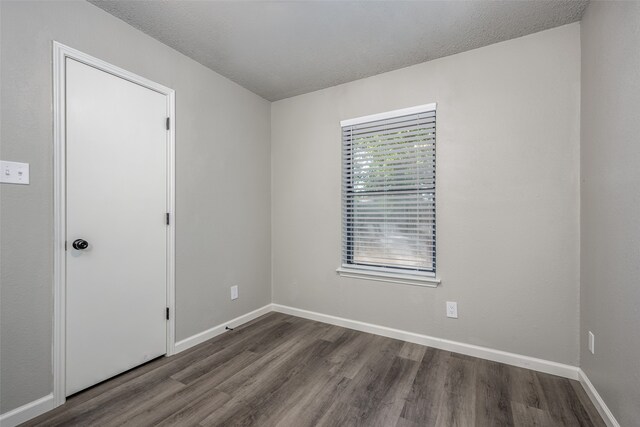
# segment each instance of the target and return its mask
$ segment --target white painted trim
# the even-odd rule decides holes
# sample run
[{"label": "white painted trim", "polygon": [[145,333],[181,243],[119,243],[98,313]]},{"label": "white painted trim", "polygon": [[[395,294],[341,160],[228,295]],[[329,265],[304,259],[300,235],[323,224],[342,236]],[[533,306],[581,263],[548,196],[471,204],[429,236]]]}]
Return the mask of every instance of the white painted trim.
[{"label": "white painted trim", "polygon": [[181,352],[199,344],[225,332],[227,326],[234,328],[248,322],[272,311],[272,304],[268,304],[253,311],[240,316],[192,336],[180,341],[175,344],[175,353]]},{"label": "white painted trim", "polygon": [[578,376],[578,367],[532,357],[474,345],[420,334],[368,323],[338,317],[277,304],[272,304],[274,311],[292,315],[360,331],[374,334],[458,353],[493,361],[577,380]]},{"label": "white painted trim", "polygon": [[54,398],[52,393],[48,395],[5,413],[0,416],[0,426],[5,427],[14,427],[38,416],[54,408]]},{"label": "white painted trim", "polygon": [[66,167],[65,142],[66,128],[65,105],[66,84],[65,73],[65,56],[63,46],[54,41],[53,46],[53,129],[54,181],[54,295],[52,356],[53,372],[53,390],[54,408],[65,403],[65,362],[66,336],[65,332],[66,296],[65,292],[66,274],[66,256],[65,252],[66,232]]},{"label": "white painted trim", "polygon": [[53,119],[54,175],[54,307],[52,355],[53,373],[53,408],[65,403],[65,330],[66,299],[65,290],[66,277],[65,254],[66,226],[66,164],[65,160],[66,144],[65,86],[66,58],[71,58],[87,65],[155,91],[166,96],[168,113],[170,120],[170,129],[167,133],[167,210],[172,218],[167,230],[167,305],[170,310],[170,318],[167,324],[166,349],[168,355],[174,354],[175,350],[175,125],[175,91],[169,88],[74,49],[54,41],[53,46]]},{"label": "white painted trim", "polygon": [[421,105],[382,113],[369,115],[351,119],[344,120],[340,121],[341,127],[355,125],[368,122],[393,118],[413,114],[436,110],[437,104],[435,103]]},{"label": "white painted trim", "polygon": [[591,401],[594,405],[608,427],[620,427],[620,425],[615,418],[613,414],[609,409],[606,404],[593,385],[583,370],[580,368],[578,373],[579,377],[578,379]]},{"label": "white painted trim", "polygon": [[167,326],[167,340],[166,355],[169,356],[175,354],[175,321],[176,315],[175,292],[175,252],[176,212],[175,189],[176,184],[175,139],[176,132],[175,91],[170,88],[167,97],[167,108],[170,120],[170,128],[168,132],[167,172],[167,211],[170,215],[170,223],[167,229],[167,292],[166,303],[170,310],[170,314]]},{"label": "white painted trim", "polygon": [[396,283],[400,284],[435,288],[441,283],[440,279],[424,275],[414,275],[390,273],[380,271],[360,269],[352,269],[341,267],[336,270],[337,274],[343,277],[362,279],[385,282]]}]

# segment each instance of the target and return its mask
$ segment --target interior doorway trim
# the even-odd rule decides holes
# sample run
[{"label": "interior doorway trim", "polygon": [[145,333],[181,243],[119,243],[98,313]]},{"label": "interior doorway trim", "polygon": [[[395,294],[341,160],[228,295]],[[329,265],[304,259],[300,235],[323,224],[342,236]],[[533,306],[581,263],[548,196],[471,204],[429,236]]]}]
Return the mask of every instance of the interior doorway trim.
[{"label": "interior doorway trim", "polygon": [[53,390],[54,407],[64,403],[66,399],[65,387],[66,309],[66,275],[65,252],[66,228],[66,116],[65,112],[66,96],[65,78],[66,74],[66,59],[70,58],[100,70],[153,90],[166,96],[170,125],[167,134],[167,211],[170,215],[170,223],[167,227],[167,302],[170,312],[167,328],[166,340],[167,356],[175,354],[175,122],[175,91],[169,88],[132,73],[60,43],[53,41],[53,95],[54,203],[54,309],[52,350]]}]

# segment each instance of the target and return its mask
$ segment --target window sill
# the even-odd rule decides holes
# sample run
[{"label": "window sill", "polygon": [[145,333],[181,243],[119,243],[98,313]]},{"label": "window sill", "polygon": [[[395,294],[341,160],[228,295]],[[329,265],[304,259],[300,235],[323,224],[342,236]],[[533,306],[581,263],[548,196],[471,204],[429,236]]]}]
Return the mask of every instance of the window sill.
[{"label": "window sill", "polygon": [[352,269],[341,267],[336,270],[337,274],[343,277],[362,279],[410,285],[435,288],[441,283],[440,279],[432,277],[404,274],[398,274],[383,272],[354,269]]}]

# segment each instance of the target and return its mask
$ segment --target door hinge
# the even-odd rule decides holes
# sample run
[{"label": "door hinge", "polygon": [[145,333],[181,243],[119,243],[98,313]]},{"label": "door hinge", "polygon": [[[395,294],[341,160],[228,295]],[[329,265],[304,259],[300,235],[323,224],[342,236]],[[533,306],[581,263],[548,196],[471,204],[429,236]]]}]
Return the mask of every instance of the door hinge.
[{"label": "door hinge", "polygon": [[166,307],[166,319],[169,320],[170,316],[170,311],[169,307]]},{"label": "door hinge", "polygon": [[67,251],[67,241],[65,241],[64,248],[65,251]]},{"label": "door hinge", "polygon": [[167,212],[166,215],[166,225],[170,225],[170,213]]},{"label": "door hinge", "polygon": [[170,130],[170,119],[168,116],[166,119],[166,130]]}]

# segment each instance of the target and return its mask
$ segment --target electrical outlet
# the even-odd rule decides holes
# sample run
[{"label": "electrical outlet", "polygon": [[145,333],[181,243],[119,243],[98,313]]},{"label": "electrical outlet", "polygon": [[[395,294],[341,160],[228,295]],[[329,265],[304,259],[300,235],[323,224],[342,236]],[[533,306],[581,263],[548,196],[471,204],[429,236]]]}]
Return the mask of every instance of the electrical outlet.
[{"label": "electrical outlet", "polygon": [[238,287],[236,284],[235,286],[231,286],[230,290],[231,292],[231,299],[233,300],[237,299],[239,295],[238,294]]},{"label": "electrical outlet", "polygon": [[446,304],[446,313],[447,317],[452,318],[458,318],[457,302],[453,302],[447,301]]},{"label": "electrical outlet", "polygon": [[593,355],[594,353],[594,342],[595,338],[594,334],[590,331],[588,333],[588,349]]}]

